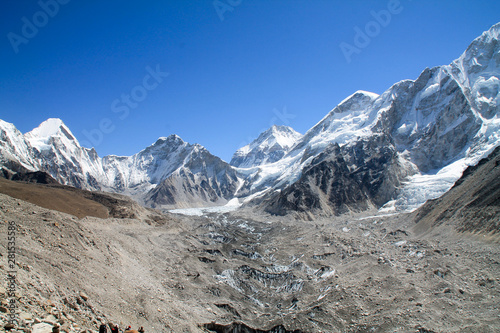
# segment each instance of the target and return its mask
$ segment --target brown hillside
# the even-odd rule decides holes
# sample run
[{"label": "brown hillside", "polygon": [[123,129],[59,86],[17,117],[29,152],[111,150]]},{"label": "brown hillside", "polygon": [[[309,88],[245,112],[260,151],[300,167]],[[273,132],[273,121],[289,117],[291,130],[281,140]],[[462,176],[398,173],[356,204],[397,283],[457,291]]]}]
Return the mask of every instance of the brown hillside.
[{"label": "brown hillside", "polygon": [[109,217],[109,209],[101,203],[85,198],[81,190],[70,190],[65,187],[57,187],[38,184],[10,181],[0,177],[0,192],[9,196],[29,202],[48,209],[55,210],[73,215],[79,218],[87,216],[92,216],[101,218],[105,218]]}]

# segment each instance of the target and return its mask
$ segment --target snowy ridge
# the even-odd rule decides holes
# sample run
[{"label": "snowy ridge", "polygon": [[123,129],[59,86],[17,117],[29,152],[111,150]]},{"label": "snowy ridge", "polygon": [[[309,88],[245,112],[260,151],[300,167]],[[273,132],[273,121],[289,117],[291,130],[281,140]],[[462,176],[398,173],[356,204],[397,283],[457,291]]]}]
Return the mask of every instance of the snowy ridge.
[{"label": "snowy ridge", "polygon": [[306,145],[313,153],[325,148],[328,144],[333,143],[344,144],[358,137],[362,137],[371,134],[371,128],[376,112],[371,107],[379,95],[364,91],[358,91],[345,99],[317,124],[305,134],[302,141],[295,150],[302,149]]}]

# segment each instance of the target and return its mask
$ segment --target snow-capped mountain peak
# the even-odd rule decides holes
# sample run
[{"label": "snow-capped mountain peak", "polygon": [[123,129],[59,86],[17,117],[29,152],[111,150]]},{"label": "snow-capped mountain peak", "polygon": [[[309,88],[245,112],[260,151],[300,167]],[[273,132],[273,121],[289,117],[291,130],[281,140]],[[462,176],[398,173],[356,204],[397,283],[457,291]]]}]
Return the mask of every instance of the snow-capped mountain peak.
[{"label": "snow-capped mountain peak", "polygon": [[362,109],[367,105],[365,104],[371,102],[379,97],[379,95],[375,93],[361,90],[358,90],[340,102],[332,111],[336,113],[342,113],[346,111],[353,111]]},{"label": "snow-capped mountain peak", "polygon": [[303,136],[294,130],[290,127],[282,125],[274,125],[267,130],[259,135],[259,136],[253,143],[249,145],[252,148],[259,146],[261,148],[272,147],[278,145],[285,150],[290,148]]},{"label": "snow-capped mountain peak", "polygon": [[160,137],[152,144],[146,148],[141,152],[138,153],[140,154],[146,151],[150,152],[151,151],[156,151],[160,152],[163,150],[171,151],[183,146],[187,146],[188,144],[184,141],[177,135],[171,135],[167,137]]},{"label": "snow-capped mountain peak", "polygon": [[277,161],[283,157],[295,145],[297,141],[301,139],[302,135],[291,128],[287,126],[280,126],[274,125],[267,130],[261,133],[257,139],[236,151],[232,159],[230,164],[237,167],[246,168],[272,163]]},{"label": "snow-capped mountain peak", "polygon": [[73,140],[75,139],[68,127],[64,123],[61,119],[57,118],[49,118],[43,122],[36,128],[26,134],[28,136],[36,137],[41,138],[47,138],[58,135],[63,134],[67,136],[68,138]]},{"label": "snow-capped mountain peak", "polygon": [[155,143],[156,144],[166,142],[170,143],[174,142],[183,144],[184,142],[182,139],[182,138],[175,134],[173,134],[166,137],[159,137]]},{"label": "snow-capped mountain peak", "polygon": [[52,138],[59,137],[63,142],[67,142],[73,145],[80,146],[77,140],[72,133],[69,128],[65,125],[61,119],[55,118],[50,118],[45,121],[41,123],[38,127],[27,133],[25,135],[26,140],[29,141],[32,146],[38,148],[42,150],[47,148]]}]

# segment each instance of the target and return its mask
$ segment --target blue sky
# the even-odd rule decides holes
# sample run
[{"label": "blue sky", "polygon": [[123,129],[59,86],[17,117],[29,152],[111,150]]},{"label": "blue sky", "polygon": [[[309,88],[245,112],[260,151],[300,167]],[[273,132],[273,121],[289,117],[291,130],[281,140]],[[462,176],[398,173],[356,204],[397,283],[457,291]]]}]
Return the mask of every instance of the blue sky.
[{"label": "blue sky", "polygon": [[[273,124],[290,126],[304,134],[344,98],[358,90],[380,93],[402,79],[415,79],[424,68],[448,64],[462,53],[472,40],[500,20],[500,1],[357,0],[347,1],[306,0],[263,0],[133,1],[59,0],[19,1],[7,0],[0,3],[0,119],[13,123],[24,133],[51,117],[61,118],[80,141],[95,147],[100,156],[111,154],[132,155],[154,142],[158,137],[177,134],[190,143],[199,143],[228,162],[236,149],[248,143]],[[347,57],[340,46],[348,44],[358,50]],[[369,34],[368,39],[355,39],[358,30]]]}]

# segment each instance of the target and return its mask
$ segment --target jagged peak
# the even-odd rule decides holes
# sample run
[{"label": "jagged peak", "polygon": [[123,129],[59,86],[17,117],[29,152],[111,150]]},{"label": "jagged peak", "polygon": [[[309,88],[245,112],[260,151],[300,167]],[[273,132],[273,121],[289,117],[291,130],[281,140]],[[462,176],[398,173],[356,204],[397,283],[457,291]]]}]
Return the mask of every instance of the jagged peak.
[{"label": "jagged peak", "polygon": [[205,152],[209,153],[209,151],[203,146],[197,143],[196,143],[192,145],[192,152],[197,153],[205,153]]},{"label": "jagged peak", "polygon": [[132,156],[139,156],[145,154],[156,154],[162,151],[167,151],[176,150],[185,147],[191,146],[190,144],[184,141],[176,134],[172,134],[167,137],[160,137],[153,143]]},{"label": "jagged peak", "polygon": [[284,125],[272,125],[271,127],[263,132],[254,140],[250,143],[240,148],[234,153],[230,163],[231,165],[239,167],[248,167],[273,162],[284,155],[304,136],[292,128]]},{"label": "jagged peak", "polygon": [[166,142],[170,142],[168,143],[174,142],[181,143],[179,144],[185,143],[183,139],[179,136],[176,134],[172,134],[167,137],[159,137],[155,143],[152,145],[160,144]]},{"label": "jagged peak", "polygon": [[69,130],[61,119],[57,118],[49,118],[43,122],[37,127],[27,133],[31,133],[32,136],[41,137],[39,138],[45,137],[49,137],[58,134],[61,128],[62,127],[66,128],[69,132]]},{"label": "jagged peak", "polygon": [[54,134],[57,134],[58,131],[61,126],[65,126],[63,121],[61,119],[57,118],[49,118],[43,122],[35,128],[29,133],[31,133],[40,137],[45,137],[50,136]]},{"label": "jagged peak", "polygon": [[37,127],[31,131],[25,134],[25,138],[33,143],[36,141],[42,142],[46,144],[50,138],[55,137],[65,137],[69,140],[74,142],[79,147],[79,143],[68,127],[64,123],[61,119],[57,118],[49,118],[43,122]]},{"label": "jagged peak", "polygon": [[258,138],[253,141],[261,141],[266,139],[270,137],[274,137],[276,138],[280,136],[287,135],[301,136],[301,134],[290,127],[285,125],[272,125],[270,128],[260,134]]},{"label": "jagged peak", "polygon": [[269,130],[273,131],[274,132],[280,132],[294,130],[290,127],[285,125],[275,125],[275,124],[271,126]]},{"label": "jagged peak", "polygon": [[[466,64],[462,64],[460,67],[460,63],[463,63],[467,58],[472,57],[476,57],[478,51],[480,51],[488,45],[497,42],[499,38],[500,32],[500,22],[495,24],[486,31],[485,31],[479,36],[472,41],[467,48],[458,59],[454,60],[450,65],[457,65],[461,68],[463,66],[467,66]],[[498,50],[497,52],[497,60],[498,58]]]},{"label": "jagged peak", "polygon": [[249,144],[239,149],[238,152],[243,153],[247,153],[252,150],[258,147],[262,144],[271,141],[275,141],[284,148],[288,148],[292,146],[296,141],[302,137],[302,134],[296,131],[292,128],[288,126],[282,125],[272,125],[270,128],[263,132],[254,140]]}]

